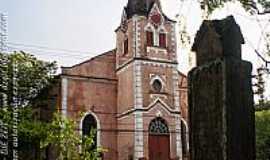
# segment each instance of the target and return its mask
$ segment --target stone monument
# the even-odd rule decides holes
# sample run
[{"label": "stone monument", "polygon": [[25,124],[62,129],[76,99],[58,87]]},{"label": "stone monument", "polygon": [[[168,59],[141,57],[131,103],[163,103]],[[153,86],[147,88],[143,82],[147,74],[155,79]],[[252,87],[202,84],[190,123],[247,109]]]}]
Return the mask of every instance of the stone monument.
[{"label": "stone monument", "polygon": [[255,138],[254,109],[252,85],[251,79],[252,63],[241,60],[241,45],[244,44],[244,39],[239,26],[235,21],[233,17],[230,16],[222,20],[204,21],[197,33],[192,49],[196,53],[197,61],[197,66],[190,71],[188,75],[189,89],[188,87],[189,100],[190,136],[191,160],[255,160]]}]

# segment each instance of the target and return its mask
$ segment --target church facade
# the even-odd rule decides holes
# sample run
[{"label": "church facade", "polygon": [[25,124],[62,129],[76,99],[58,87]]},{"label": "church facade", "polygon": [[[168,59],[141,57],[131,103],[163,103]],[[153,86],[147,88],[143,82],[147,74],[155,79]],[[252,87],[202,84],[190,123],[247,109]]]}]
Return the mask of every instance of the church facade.
[{"label": "church facade", "polygon": [[154,160],[182,160],[188,158],[188,151],[189,147],[188,143],[187,110],[187,77],[178,70],[175,22],[167,17],[162,11],[161,3],[157,0],[129,0],[127,5],[123,10],[121,22],[120,26],[115,30],[116,36],[116,48],[112,50],[92,58],[91,59],[71,67],[63,67],[60,77],[59,90],[57,97],[59,101],[58,109],[66,116],[76,120],[80,134],[87,134],[91,128],[96,128],[96,145],[108,150],[102,156],[104,160],[137,160],[141,159]]}]

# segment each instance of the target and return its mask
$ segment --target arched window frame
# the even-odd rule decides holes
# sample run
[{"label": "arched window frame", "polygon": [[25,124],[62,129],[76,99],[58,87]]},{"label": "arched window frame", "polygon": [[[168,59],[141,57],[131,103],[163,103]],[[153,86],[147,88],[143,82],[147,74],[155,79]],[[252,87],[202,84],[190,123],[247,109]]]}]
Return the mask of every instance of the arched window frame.
[{"label": "arched window frame", "polygon": [[125,34],[122,45],[123,56],[127,55],[128,54],[129,46],[129,42],[127,34],[126,36]]},{"label": "arched window frame", "polygon": [[[167,37],[168,33],[165,28],[163,24],[162,25],[161,24],[157,30],[158,40],[158,46],[164,48],[166,48],[168,45],[168,35]],[[164,34],[165,38],[165,43],[163,47],[160,42],[161,40],[160,41],[161,34]]]},{"label": "arched window frame", "polygon": [[[148,128],[149,134],[163,134],[170,135],[170,131],[167,121],[161,117],[157,117],[153,119],[152,119],[149,124]],[[153,122],[154,124],[154,121],[159,121],[160,119],[162,123],[163,122],[162,124],[164,124],[166,128],[166,131],[163,133],[151,132],[151,127]]]},{"label": "arched window frame", "polygon": [[[153,81],[152,86],[153,91],[157,92],[158,93],[162,92],[162,88],[163,86],[161,81],[157,79]],[[157,85],[159,86],[156,86]]]},{"label": "arched window frame", "polygon": [[[154,35],[154,44],[153,46],[155,47],[166,48],[168,43],[167,40],[168,42],[168,38],[167,29],[166,31],[164,24],[165,26],[165,17],[163,16],[161,8],[159,7],[157,3],[154,3],[154,4],[149,13],[148,20],[149,22],[146,27],[147,27],[151,25],[153,29],[152,30],[152,31]],[[161,16],[160,23],[161,24],[151,24],[154,22],[151,22],[151,16],[155,15],[157,14]],[[164,46],[161,46],[160,43],[160,34],[164,34],[165,40],[164,38],[165,43]]]},{"label": "arched window frame", "polygon": [[85,113],[81,119],[80,124],[80,134],[82,138],[83,134],[83,122],[86,116],[87,117],[89,115],[93,116],[95,118],[97,125],[97,143],[96,141],[97,147],[100,147],[101,145],[100,137],[100,133],[101,129],[99,117],[98,119],[97,115],[90,111],[89,111]]},{"label": "arched window frame", "polygon": [[[185,126],[186,132],[184,136],[186,139],[185,138],[186,146],[186,154],[188,154],[189,150],[189,130],[187,122],[182,118],[181,119],[181,140],[183,136],[182,137],[183,132],[182,134],[183,129],[182,128],[182,124]],[[183,139],[182,142],[183,143]],[[182,145],[183,148],[183,144]]]},{"label": "arched window frame", "polygon": [[[151,23],[149,23],[145,26],[144,31],[145,29],[146,41],[147,41],[147,35],[148,37],[147,32],[152,32],[152,33],[153,38],[152,36],[153,43],[152,41],[152,46],[149,46],[150,47],[155,46],[157,44],[156,40],[157,38],[155,37],[157,37],[155,28],[154,27]],[[146,42],[147,47],[148,45],[147,46],[148,42]]]},{"label": "arched window frame", "polygon": [[160,92],[164,92],[165,90],[165,84],[163,80],[160,76],[156,75],[152,77],[150,83],[151,88],[154,89],[152,88],[154,83],[156,80],[160,81],[162,86],[161,85],[161,89]]}]

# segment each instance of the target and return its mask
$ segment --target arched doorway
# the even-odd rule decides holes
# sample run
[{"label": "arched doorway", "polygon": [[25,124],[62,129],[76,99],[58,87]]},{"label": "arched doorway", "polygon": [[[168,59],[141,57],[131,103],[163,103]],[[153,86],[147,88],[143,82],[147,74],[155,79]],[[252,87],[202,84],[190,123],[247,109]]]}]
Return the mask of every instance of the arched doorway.
[{"label": "arched doorway", "polygon": [[165,120],[159,117],[154,119],[150,122],[149,129],[149,144],[148,142],[149,148],[149,160],[166,160],[170,159],[170,138],[169,129],[167,124]]},{"label": "arched doorway", "polygon": [[94,134],[94,144],[95,145],[91,146],[90,150],[92,148],[96,148],[97,146],[97,123],[96,119],[93,115],[89,114],[87,114],[84,118],[82,122],[82,137],[84,138],[85,136],[89,136],[91,131],[92,131],[96,132]]}]

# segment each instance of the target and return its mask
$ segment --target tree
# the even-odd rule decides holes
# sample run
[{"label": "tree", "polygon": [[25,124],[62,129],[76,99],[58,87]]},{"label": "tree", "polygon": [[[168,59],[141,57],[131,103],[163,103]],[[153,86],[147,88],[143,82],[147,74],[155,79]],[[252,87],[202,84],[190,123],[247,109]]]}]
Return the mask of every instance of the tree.
[{"label": "tree", "polygon": [[[250,13],[250,15],[265,15],[270,14],[270,1],[264,0],[199,0],[200,4],[202,10],[206,11],[209,16],[214,10],[222,8],[227,3],[232,3],[239,2],[246,11]],[[266,32],[260,36],[262,36],[265,42],[266,50],[265,52],[270,56],[270,33]],[[266,64],[270,64],[270,62],[264,59],[263,62],[264,60]]]},{"label": "tree", "polygon": [[[8,132],[9,146],[10,154],[12,143],[12,134],[16,133],[18,138],[18,148],[16,148],[19,152],[20,156],[24,157],[26,152],[31,152],[31,149],[39,148],[39,143],[40,139],[45,137],[45,133],[44,128],[46,125],[42,122],[34,120],[32,113],[32,102],[43,89],[49,86],[53,79],[57,67],[55,62],[47,62],[39,60],[37,58],[30,54],[21,51],[19,52],[15,52],[8,54],[4,53],[0,53],[0,117],[1,123],[3,123],[7,126],[6,131]],[[15,124],[18,127],[17,132],[11,129]],[[32,158],[36,158],[36,155],[32,155]],[[27,159],[31,159],[29,156]]]},{"label": "tree", "polygon": [[[106,151],[99,147],[95,148],[94,136],[96,131],[92,130],[89,134],[89,136],[81,137],[77,131],[76,128],[76,122],[57,113],[56,113],[52,122],[49,126],[48,129],[48,134],[44,141],[42,143],[42,148],[48,147],[50,145],[57,149],[58,153],[57,160],[96,160],[100,157],[101,153]],[[80,152],[77,151],[80,150]]]},{"label": "tree", "polygon": [[262,111],[256,112],[256,149],[256,154],[257,160],[268,160],[270,157],[270,110],[266,110]]},{"label": "tree", "polygon": [[[54,76],[57,67],[55,62],[47,62],[39,60],[32,55],[21,51],[22,52],[16,52],[9,54],[0,53],[0,63],[1,61],[0,70],[0,105],[1,103],[0,112],[0,121],[6,124],[9,131],[11,131],[14,124],[14,112],[18,112],[18,125],[17,123],[19,143],[18,149],[20,154],[20,159],[36,160],[41,159],[40,152],[45,148],[51,145],[51,146],[55,147],[59,154],[57,158],[60,160],[97,160],[103,150],[100,148],[93,148],[94,142],[94,131],[91,132],[90,136],[82,137],[79,135],[76,129],[76,125],[74,121],[68,118],[61,116],[60,113],[55,113],[53,119],[48,122],[41,121],[34,116],[35,107],[36,101],[42,101],[45,96],[41,96],[46,89],[54,82]],[[18,109],[14,110],[15,101]],[[81,152],[78,152],[80,145],[81,147]],[[0,154],[0,159],[2,158]]]},{"label": "tree", "polygon": [[[68,118],[61,115],[61,113],[55,113],[52,121],[48,123],[39,121],[37,120],[33,120],[32,114],[32,110],[29,108],[23,108],[19,110],[20,118],[20,122],[18,125],[18,133],[21,143],[20,141],[19,152],[28,152],[31,154],[20,154],[20,159],[31,159],[36,160],[46,158],[39,155],[40,152],[48,147],[53,147],[57,151],[56,155],[57,160],[98,160],[102,153],[106,151],[100,147],[95,148],[95,143],[94,139],[96,130],[91,130],[88,136],[81,137],[79,133],[76,128],[76,122]],[[4,108],[0,108],[0,117],[6,122],[11,124],[12,118],[12,112]],[[34,149],[39,153],[32,152],[30,151]]]},{"label": "tree", "polygon": [[[14,89],[16,89],[16,97],[18,106],[25,106],[32,105],[28,103],[30,103],[44,88],[48,86],[53,79],[55,73],[57,68],[56,62],[48,62],[40,60],[30,54],[20,51],[21,52],[16,52],[9,54],[0,53],[0,61],[5,63],[1,63],[0,73],[4,78],[0,83],[5,83],[6,89],[1,88],[1,93],[7,95],[8,99],[7,105],[8,103],[10,106],[15,95],[13,95]],[[12,81],[16,78],[16,84]]]},{"label": "tree", "polygon": [[270,12],[270,1],[262,0],[202,0],[200,1],[201,7],[204,11],[205,9],[210,13],[211,13],[216,9],[223,7],[225,3],[232,2],[238,2],[242,4],[242,5],[246,10],[247,11],[252,14],[256,14],[260,15],[269,14]]}]

